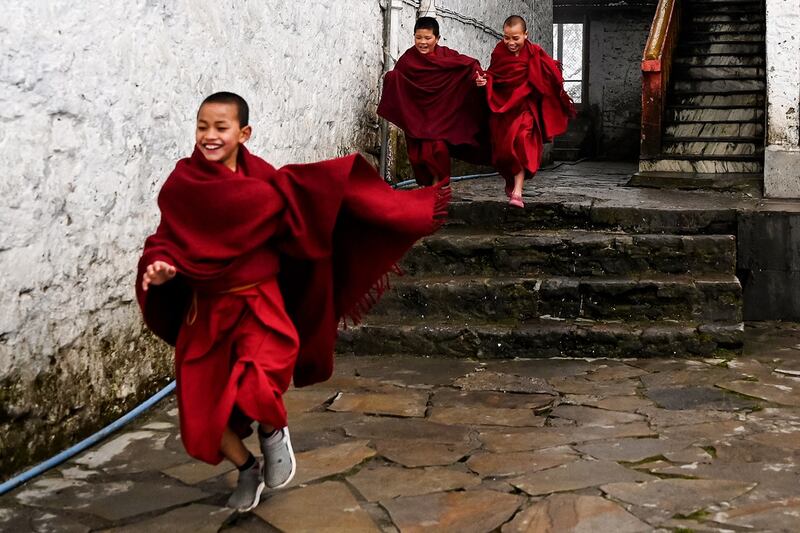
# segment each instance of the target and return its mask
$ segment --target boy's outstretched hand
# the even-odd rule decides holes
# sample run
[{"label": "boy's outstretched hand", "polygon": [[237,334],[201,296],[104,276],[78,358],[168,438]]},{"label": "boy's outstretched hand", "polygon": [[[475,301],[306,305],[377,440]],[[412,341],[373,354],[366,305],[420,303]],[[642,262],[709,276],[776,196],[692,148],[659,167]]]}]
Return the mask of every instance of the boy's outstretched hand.
[{"label": "boy's outstretched hand", "polygon": [[486,85],[487,83],[487,78],[485,74],[482,74],[478,71],[476,71],[476,76],[475,80],[476,84],[478,87],[482,87]]},{"label": "boy's outstretched hand", "polygon": [[147,291],[150,285],[160,285],[174,278],[176,274],[176,270],[174,266],[162,261],[156,261],[147,266],[145,273],[143,274],[142,285],[143,290]]}]

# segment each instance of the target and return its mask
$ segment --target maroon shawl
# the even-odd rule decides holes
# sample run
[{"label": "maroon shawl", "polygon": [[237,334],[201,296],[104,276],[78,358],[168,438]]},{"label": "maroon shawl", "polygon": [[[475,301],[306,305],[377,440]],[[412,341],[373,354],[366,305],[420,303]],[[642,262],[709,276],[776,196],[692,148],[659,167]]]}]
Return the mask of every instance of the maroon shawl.
[{"label": "maroon shawl", "polygon": [[541,117],[543,140],[548,141],[566,131],[569,119],[575,116],[574,106],[571,99],[564,90],[562,73],[559,64],[544,52],[542,48],[527,40],[518,57],[511,53],[503,42],[498,43],[491,56],[491,64],[488,70],[487,97],[491,112],[502,114],[518,109],[523,102],[530,97],[537,101]]},{"label": "maroon shawl", "polygon": [[449,48],[437,45],[432,53],[422,54],[414,47],[409,48],[400,58],[392,71],[385,74],[381,100],[378,107],[378,114],[401,128],[407,135],[419,140],[442,140],[451,145],[465,145],[478,147],[483,143],[480,139],[481,133],[487,129],[486,122],[487,112],[485,99],[474,83],[478,71],[482,72],[480,64],[476,59],[461,54]]},{"label": "maroon shawl", "polygon": [[[241,146],[236,174],[220,163],[210,162],[196,149],[190,158],[180,160],[164,185],[157,199],[162,219],[156,233],[147,238],[136,276],[137,297],[147,325],[161,338],[174,345],[193,290],[217,292],[257,283],[279,274],[280,287],[290,316],[298,331],[301,343],[294,378],[298,387],[327,379],[332,368],[332,357],[338,323],[347,316],[356,322],[386,287],[386,275],[416,240],[440,227],[450,195],[447,185],[409,191],[394,191],[359,154],[313,164],[290,165],[277,170]],[[178,274],[172,281],[144,292],[140,284],[145,267],[158,259],[176,266]]]}]

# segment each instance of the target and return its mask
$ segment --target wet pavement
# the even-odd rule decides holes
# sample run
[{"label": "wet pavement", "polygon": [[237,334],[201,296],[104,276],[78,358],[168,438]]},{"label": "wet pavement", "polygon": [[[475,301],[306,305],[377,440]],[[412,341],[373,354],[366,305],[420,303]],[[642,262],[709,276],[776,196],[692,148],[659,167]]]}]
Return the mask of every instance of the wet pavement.
[{"label": "wet pavement", "polygon": [[[559,359],[479,361],[409,357],[342,357],[330,382],[286,394],[298,464],[297,478],[287,490],[267,494],[253,512],[239,515],[223,507],[236,476],[228,465],[210,466],[191,460],[181,448],[174,398],[163,403],[142,419],[88,452],[0,498],[0,531],[193,531],[343,531],[565,532],[570,531],[800,531],[800,325],[771,324],[747,327],[745,354],[735,359],[647,359],[601,360]],[[257,453],[257,443],[251,438],[247,444]]]}]

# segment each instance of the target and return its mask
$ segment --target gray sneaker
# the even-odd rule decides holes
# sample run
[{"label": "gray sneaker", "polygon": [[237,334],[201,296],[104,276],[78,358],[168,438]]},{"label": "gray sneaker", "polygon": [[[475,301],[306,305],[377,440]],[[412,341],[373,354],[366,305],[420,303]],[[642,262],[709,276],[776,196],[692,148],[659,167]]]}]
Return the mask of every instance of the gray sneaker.
[{"label": "gray sneaker", "polygon": [[268,488],[273,490],[285,487],[292,481],[296,471],[296,462],[291,443],[288,427],[284,427],[275,434],[269,437],[264,437],[259,431],[259,440],[264,462],[263,467],[263,478]]},{"label": "gray sneaker", "polygon": [[265,487],[261,466],[257,461],[253,467],[239,473],[237,486],[231,495],[226,504],[228,508],[232,508],[240,512],[247,512],[256,507],[259,503],[261,495]]}]

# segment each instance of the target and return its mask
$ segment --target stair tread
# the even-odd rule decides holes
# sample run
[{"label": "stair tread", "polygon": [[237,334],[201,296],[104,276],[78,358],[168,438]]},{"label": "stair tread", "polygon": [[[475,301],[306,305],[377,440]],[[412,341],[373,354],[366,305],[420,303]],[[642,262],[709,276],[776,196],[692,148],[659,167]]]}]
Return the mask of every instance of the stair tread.
[{"label": "stair tread", "polygon": [[717,161],[733,161],[731,162],[742,161],[750,162],[755,161],[763,161],[763,153],[758,154],[736,155],[720,155],[676,154],[663,154],[657,157],[645,158],[645,160],[688,160]]},{"label": "stair tread", "polygon": [[593,285],[608,284],[662,284],[689,285],[697,283],[741,286],[737,277],[733,274],[650,274],[639,276],[605,276],[601,277],[581,276],[560,276],[551,274],[514,276],[500,274],[489,276],[482,276],[460,275],[455,276],[445,275],[426,275],[422,274],[394,279],[391,285],[398,287],[417,285],[425,283],[434,284],[475,284],[473,283],[504,285],[525,282],[550,281],[577,282]]},{"label": "stair tread", "polygon": [[588,238],[629,237],[638,239],[655,238],[660,239],[666,237],[711,239],[709,238],[732,239],[732,235],[723,233],[717,234],[684,235],[680,234],[668,235],[661,233],[637,233],[633,234],[622,230],[612,229],[600,229],[596,230],[572,228],[554,229],[529,229],[499,232],[483,228],[457,227],[445,227],[420,241],[422,243],[454,237],[481,240],[488,238],[527,237],[562,238],[584,239]]},{"label": "stair tread", "polygon": [[692,110],[702,110],[706,109],[717,110],[751,110],[762,111],[764,110],[762,106],[751,106],[729,105],[723,105],[684,104],[676,104],[668,103],[667,109]]},{"label": "stair tread", "polygon": [[676,143],[691,142],[716,143],[763,143],[765,137],[761,136],[710,136],[706,137],[700,136],[672,136],[666,135],[662,137],[662,142]]},{"label": "stair tread", "polygon": [[348,329],[362,329],[382,327],[398,330],[410,330],[420,328],[429,330],[462,328],[508,331],[529,331],[534,333],[548,329],[562,329],[566,326],[574,326],[586,328],[597,326],[605,328],[614,327],[623,330],[633,331],[695,328],[711,325],[734,328],[743,328],[743,322],[735,321],[707,321],[663,319],[656,322],[650,320],[634,321],[619,319],[608,319],[598,320],[579,318],[552,318],[545,315],[524,322],[504,323],[477,320],[449,319],[439,318],[433,323],[425,318],[412,316],[404,317],[399,321],[389,316],[369,315],[364,322]]}]

